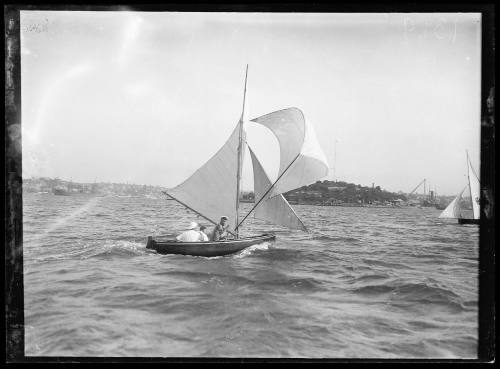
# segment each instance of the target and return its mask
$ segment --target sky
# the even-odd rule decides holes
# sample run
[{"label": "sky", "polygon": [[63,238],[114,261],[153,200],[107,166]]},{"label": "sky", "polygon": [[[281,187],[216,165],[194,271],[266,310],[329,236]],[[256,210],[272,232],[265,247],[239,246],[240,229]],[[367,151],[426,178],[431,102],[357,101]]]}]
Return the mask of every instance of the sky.
[{"label": "sky", "polygon": [[[479,172],[480,128],[481,16],[475,13],[359,13],[203,13],[106,11],[100,12],[61,11],[21,11],[21,66],[23,177],[46,176],[81,182],[116,182],[174,187],[183,181],[208,160],[225,142],[237,124],[241,114],[246,64],[249,66],[245,107],[251,119],[283,108],[298,107],[314,128],[320,144],[329,162],[330,172],[324,179],[350,182],[364,186],[375,185],[387,190],[409,192],[425,178],[427,187],[442,195],[454,195],[466,185],[466,149],[475,169]],[[279,145],[273,135],[260,125],[247,123],[247,139],[272,180],[276,178],[279,165]],[[253,189],[252,165],[247,151],[243,169],[242,189]]]}]

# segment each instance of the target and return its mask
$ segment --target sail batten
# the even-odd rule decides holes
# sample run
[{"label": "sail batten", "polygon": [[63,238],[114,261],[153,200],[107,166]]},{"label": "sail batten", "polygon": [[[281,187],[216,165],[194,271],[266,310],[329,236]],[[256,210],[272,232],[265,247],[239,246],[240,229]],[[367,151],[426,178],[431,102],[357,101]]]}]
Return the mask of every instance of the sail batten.
[{"label": "sail batten", "polygon": [[270,180],[256,156],[249,146],[249,150],[251,155],[254,175],[254,189],[255,199],[263,199],[255,206],[254,217],[274,224],[293,229],[299,229],[304,231],[308,230],[296,214],[287,201],[281,194],[271,198],[268,193],[266,196],[266,193],[272,184]]}]

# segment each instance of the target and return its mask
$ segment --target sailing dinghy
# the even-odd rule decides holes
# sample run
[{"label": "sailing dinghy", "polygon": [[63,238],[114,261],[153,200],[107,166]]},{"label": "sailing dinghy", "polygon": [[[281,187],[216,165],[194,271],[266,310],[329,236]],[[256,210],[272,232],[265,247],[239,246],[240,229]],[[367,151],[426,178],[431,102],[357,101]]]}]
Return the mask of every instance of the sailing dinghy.
[{"label": "sailing dinghy", "polygon": [[[448,206],[444,210],[439,216],[439,218],[444,218],[457,219],[459,224],[479,224],[480,218],[480,182],[470,162],[467,151],[466,153],[467,157],[467,171],[468,183]],[[470,199],[472,210],[472,218],[466,218],[464,214],[464,210],[461,206],[462,194],[467,188],[469,186]]]},{"label": "sailing dinghy", "polygon": [[[220,241],[190,242],[156,239],[152,236],[148,237],[147,247],[163,254],[178,254],[210,257],[231,254],[242,250],[250,246],[275,240],[275,234],[269,233],[255,236],[241,237],[239,232],[243,223],[252,212],[255,218],[284,227],[306,231],[307,229],[282,194],[289,191],[312,183],[328,175],[328,164],[318,142],[313,128],[306,120],[301,110],[293,107],[273,112],[251,120],[246,119],[245,103],[248,69],[247,65],[242,113],[238,123],[227,141],[212,158],[187,179],[176,187],[164,192],[168,196],[215,225],[222,215],[228,216],[230,224],[229,232],[234,238]],[[273,182],[269,179],[256,155],[251,149],[246,140],[245,125],[251,122],[260,124],[271,130],[278,140],[280,147],[280,166],[277,179]],[[239,215],[239,205],[240,183],[244,153],[248,145],[253,165],[255,202],[251,210],[240,220]]]}]

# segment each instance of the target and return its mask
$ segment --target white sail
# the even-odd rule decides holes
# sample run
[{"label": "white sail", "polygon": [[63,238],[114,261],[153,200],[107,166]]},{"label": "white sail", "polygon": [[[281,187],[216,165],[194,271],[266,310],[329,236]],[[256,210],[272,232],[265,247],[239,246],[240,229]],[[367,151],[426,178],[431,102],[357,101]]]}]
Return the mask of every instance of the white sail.
[{"label": "white sail", "polygon": [[439,216],[439,218],[455,218],[453,219],[461,218],[460,209],[460,201],[463,193],[467,187],[464,187],[464,188],[455,198],[443,211]]},{"label": "white sail", "polygon": [[[307,232],[307,229],[286,200],[281,194],[270,199],[268,194],[265,199],[258,204],[254,211],[254,217],[278,225],[293,229],[299,229]],[[272,184],[259,161],[254,153],[249,147],[253,165],[254,179],[254,191],[256,202],[263,197]]]},{"label": "white sail", "polygon": [[296,108],[289,108],[281,110],[253,119],[252,121],[263,125],[270,129],[278,139],[280,146],[280,167],[278,175],[278,179],[268,195],[272,197],[312,183],[328,175],[328,164],[325,156],[318,142],[313,128],[305,119],[302,111]]},{"label": "white sail", "polygon": [[[189,178],[176,187],[167,191],[168,195],[172,196],[176,200],[214,223],[218,223],[220,217],[224,215],[229,217],[230,229],[234,231],[236,220],[236,201],[238,162],[238,148],[239,142],[240,122],[235,129],[227,141],[221,149]],[[242,157],[245,150],[245,132],[242,128]]]},{"label": "white sail", "polygon": [[472,205],[473,213],[473,219],[480,219],[480,185],[479,180],[474,171],[471,165],[470,160],[467,160],[468,164],[468,174],[470,193]]}]

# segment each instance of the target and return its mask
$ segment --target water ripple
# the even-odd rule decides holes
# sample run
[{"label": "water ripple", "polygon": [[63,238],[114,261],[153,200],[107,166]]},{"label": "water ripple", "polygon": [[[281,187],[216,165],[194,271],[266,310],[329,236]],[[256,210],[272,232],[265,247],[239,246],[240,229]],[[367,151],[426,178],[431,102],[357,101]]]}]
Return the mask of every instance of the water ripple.
[{"label": "water ripple", "polygon": [[[159,254],[145,248],[147,235],[171,237],[192,221],[206,223],[174,202],[136,197],[111,197],[35,195],[27,194],[23,200],[25,324],[26,356],[171,356],[253,357],[376,358],[457,358],[474,356],[477,348],[477,311],[478,229],[439,222],[437,211],[409,208],[391,209],[294,206],[296,212],[310,229],[311,233],[278,229],[276,241],[253,246],[233,255],[209,258]],[[249,216],[242,233],[253,234],[274,231],[273,227]],[[249,204],[243,204],[243,212],[250,209]]]}]

